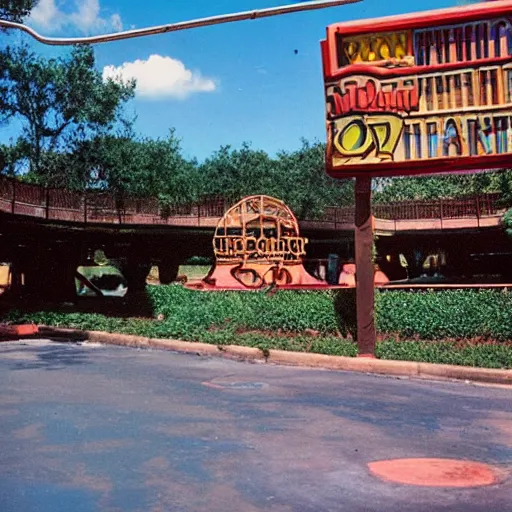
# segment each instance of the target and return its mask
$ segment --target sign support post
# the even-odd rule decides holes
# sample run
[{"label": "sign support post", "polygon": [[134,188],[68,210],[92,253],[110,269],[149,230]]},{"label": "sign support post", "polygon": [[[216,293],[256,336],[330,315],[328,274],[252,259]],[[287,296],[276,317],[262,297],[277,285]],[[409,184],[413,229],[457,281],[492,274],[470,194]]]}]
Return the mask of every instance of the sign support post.
[{"label": "sign support post", "polygon": [[374,276],[373,247],[373,232],[371,202],[371,177],[367,176],[356,177],[355,196],[355,246],[356,268],[356,299],[357,321],[357,338],[359,357],[375,357],[376,335],[374,313]]}]

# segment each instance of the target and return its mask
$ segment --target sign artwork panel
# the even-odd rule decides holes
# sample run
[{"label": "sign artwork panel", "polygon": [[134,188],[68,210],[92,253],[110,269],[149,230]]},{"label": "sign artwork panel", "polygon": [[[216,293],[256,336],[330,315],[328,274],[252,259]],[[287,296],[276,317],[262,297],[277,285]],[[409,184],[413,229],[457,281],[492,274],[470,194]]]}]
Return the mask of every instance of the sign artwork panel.
[{"label": "sign artwork panel", "polygon": [[467,7],[349,24],[336,24],[327,28],[327,40],[322,42],[327,120],[327,170],[334,177],[346,177],[366,174],[381,176],[496,168],[509,165],[512,152],[512,1],[499,1]]}]

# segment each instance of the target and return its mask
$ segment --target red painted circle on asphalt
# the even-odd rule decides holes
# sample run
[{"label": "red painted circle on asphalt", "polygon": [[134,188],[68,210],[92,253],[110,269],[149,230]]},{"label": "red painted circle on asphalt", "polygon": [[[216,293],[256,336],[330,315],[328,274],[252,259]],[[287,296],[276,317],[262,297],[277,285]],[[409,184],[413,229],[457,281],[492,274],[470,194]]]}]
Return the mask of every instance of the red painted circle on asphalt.
[{"label": "red painted circle on asphalt", "polygon": [[370,471],[376,476],[386,481],[409,485],[439,487],[471,487],[492,485],[498,481],[498,474],[492,467],[486,464],[464,460],[425,458],[417,458],[415,459],[401,459],[378,461],[367,464]]}]

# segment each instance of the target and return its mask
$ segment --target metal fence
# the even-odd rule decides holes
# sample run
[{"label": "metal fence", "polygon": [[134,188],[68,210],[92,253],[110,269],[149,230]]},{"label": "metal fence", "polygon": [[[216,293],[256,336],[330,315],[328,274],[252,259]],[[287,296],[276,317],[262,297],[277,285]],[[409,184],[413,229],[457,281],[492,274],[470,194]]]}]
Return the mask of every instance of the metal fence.
[{"label": "metal fence", "polygon": [[[52,220],[69,221],[84,223],[149,224],[188,224],[199,225],[202,219],[220,218],[233,203],[217,197],[207,198],[200,203],[168,206],[160,205],[157,198],[130,198],[116,199],[108,193],[91,191],[83,193],[60,189],[47,188],[21,182],[16,179],[0,176],[0,211]],[[427,201],[407,201],[390,204],[375,204],[373,208],[376,218],[394,220],[475,218],[499,214],[502,209],[500,205],[500,194],[486,194],[482,195],[452,199],[443,199]],[[328,207],[321,218],[313,220],[318,223],[345,224],[352,224],[354,217],[354,207]]]}]

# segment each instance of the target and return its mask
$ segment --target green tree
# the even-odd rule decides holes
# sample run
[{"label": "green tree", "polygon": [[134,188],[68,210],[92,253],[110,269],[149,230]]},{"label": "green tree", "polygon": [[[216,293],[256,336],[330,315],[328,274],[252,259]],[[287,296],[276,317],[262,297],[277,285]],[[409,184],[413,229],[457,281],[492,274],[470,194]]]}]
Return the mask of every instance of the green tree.
[{"label": "green tree", "polygon": [[503,205],[508,206],[512,206],[512,170],[503,170],[497,174],[495,179],[498,184],[498,189],[502,196],[502,201]]},{"label": "green tree", "polygon": [[102,135],[79,143],[71,156],[73,163],[76,184],[82,182],[84,186],[109,190],[120,202],[127,196],[138,197],[157,197],[165,204],[177,204],[190,202],[197,199],[197,184],[194,162],[187,162],[182,155],[179,141],[172,130],[167,139],[138,138],[129,133],[118,135]]},{"label": "green tree", "polygon": [[290,152],[281,151],[276,158],[272,158],[264,151],[251,149],[250,145],[246,143],[239,149],[234,150],[227,146],[216,152],[199,167],[199,177],[203,185],[201,189],[202,195],[210,195],[221,196],[232,202],[248,195],[263,194],[273,196],[286,202],[300,218],[319,216],[327,206],[337,206],[349,204],[353,201],[353,185],[351,180],[337,181],[328,177],[325,172],[324,156],[325,146],[319,143],[310,143],[304,140],[299,150]]},{"label": "green tree", "polygon": [[201,184],[200,192],[204,196],[221,196],[231,201],[235,201],[245,196],[265,193],[271,195],[275,192],[274,182],[272,177],[276,169],[271,159],[264,151],[252,150],[248,143],[244,143],[240,149],[233,149],[229,146],[223,146],[202,164],[199,169]]},{"label": "green tree", "polygon": [[10,145],[0,144],[0,171],[4,170],[5,173],[12,177],[16,175],[16,165],[24,156],[29,151],[25,144],[21,139],[16,143]]},{"label": "green tree", "polygon": [[0,19],[16,22],[21,22],[31,11],[35,6],[37,4],[37,0],[0,0]]},{"label": "green tree", "polygon": [[411,200],[433,200],[441,198],[451,198],[495,192],[511,197],[508,201],[512,200],[508,187],[512,184],[512,172],[507,170],[491,172],[467,174],[456,174],[437,176],[385,178],[375,179],[376,190],[374,196],[375,202],[386,203]]},{"label": "green tree", "polygon": [[61,165],[65,158],[55,155],[66,151],[72,141],[89,139],[96,134],[110,130],[120,120],[124,103],[134,96],[135,82],[103,81],[101,73],[96,69],[93,48],[86,46],[75,47],[68,56],[55,59],[46,59],[37,55],[26,46],[5,48],[0,54],[0,115],[4,121],[19,119],[22,123],[22,132],[16,144],[27,149],[24,157],[28,160],[29,171],[42,183],[48,182],[57,164]]},{"label": "green tree", "polygon": [[325,144],[317,142],[311,143],[302,139],[302,147],[295,151],[278,153],[277,162],[277,173],[280,185],[280,196],[291,208],[299,218],[315,218],[321,216],[326,207],[335,206],[346,206],[354,203],[354,185],[353,180],[336,180],[328,176],[325,171]]}]

